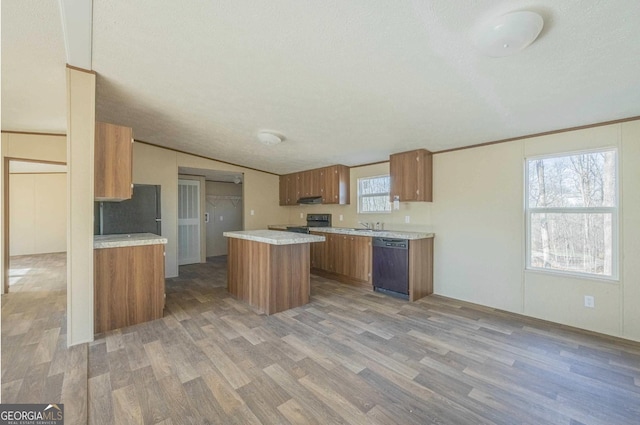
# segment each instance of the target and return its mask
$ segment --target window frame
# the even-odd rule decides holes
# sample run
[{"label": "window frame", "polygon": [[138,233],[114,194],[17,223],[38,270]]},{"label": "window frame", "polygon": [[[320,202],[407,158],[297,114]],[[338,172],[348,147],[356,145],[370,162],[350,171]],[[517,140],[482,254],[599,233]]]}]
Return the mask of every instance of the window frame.
[{"label": "window frame", "polygon": [[[619,150],[617,146],[609,146],[600,148],[558,152],[548,154],[528,156],[524,158],[524,204],[525,226],[525,271],[596,280],[619,283],[620,279],[619,271],[620,267],[619,248],[620,240],[619,225],[620,203],[620,169]],[[612,219],[612,272],[611,276],[577,271],[558,270],[549,268],[531,266],[531,218],[533,213],[564,214],[580,213],[589,214],[596,214],[611,213]],[[613,207],[530,207],[529,202],[530,198],[529,193],[529,165],[531,161],[564,157],[568,157],[576,155],[590,154],[610,151],[614,153],[615,202]]]},{"label": "window frame", "polygon": [[[389,214],[392,212],[392,208],[389,208],[389,210],[379,211],[362,211],[362,199],[364,198],[382,196],[386,196],[390,206],[391,203],[390,198],[390,174],[383,174],[380,175],[361,177],[357,179],[357,214]],[[380,178],[385,176],[389,181],[389,192],[384,192],[372,194],[367,194],[365,195],[361,194],[361,186],[360,184],[361,180],[370,179]]]}]

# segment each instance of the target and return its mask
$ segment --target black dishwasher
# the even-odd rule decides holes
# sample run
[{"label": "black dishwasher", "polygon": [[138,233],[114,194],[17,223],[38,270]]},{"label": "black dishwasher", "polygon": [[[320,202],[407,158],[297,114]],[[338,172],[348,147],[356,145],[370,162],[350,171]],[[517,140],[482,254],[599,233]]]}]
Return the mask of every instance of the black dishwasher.
[{"label": "black dishwasher", "polygon": [[385,238],[377,237],[373,239],[373,272],[372,281],[375,291],[383,292],[404,298],[408,298],[409,290],[409,253],[408,248],[410,243],[405,239]]}]

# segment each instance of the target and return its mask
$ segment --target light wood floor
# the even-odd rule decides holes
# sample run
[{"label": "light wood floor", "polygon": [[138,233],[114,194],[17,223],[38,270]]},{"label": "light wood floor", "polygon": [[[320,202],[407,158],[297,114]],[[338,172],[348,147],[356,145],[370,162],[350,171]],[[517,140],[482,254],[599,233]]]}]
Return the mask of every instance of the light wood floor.
[{"label": "light wood floor", "polygon": [[226,293],[225,261],[215,260],[203,265],[184,266],[180,270],[181,278],[167,280],[167,306],[164,319],[111,332],[96,339],[89,347],[88,417],[91,424],[430,424],[604,424],[640,424],[640,344],[601,336],[435,296],[411,303],[312,276],[311,304],[271,316],[259,315]]},{"label": "light wood floor", "polygon": [[312,302],[304,307],[267,317],[256,314],[245,304],[232,299],[226,291],[225,259],[214,259],[207,264],[181,267],[181,278],[169,279],[166,318],[99,336],[89,347],[87,363],[87,344],[66,349],[66,303],[64,254],[12,258],[12,276],[16,279],[11,293],[2,297],[2,403],[65,402],[66,424],[86,424],[100,424],[144,423],[149,424],[341,423],[372,424],[640,424],[640,345],[433,296],[414,304],[358,289],[312,276]]},{"label": "light wood floor", "polygon": [[11,283],[9,293],[2,295],[2,330],[1,337],[2,403],[65,403],[65,424],[85,424],[87,403],[87,370],[88,344],[67,348],[66,331],[66,253],[11,257],[9,274]]}]

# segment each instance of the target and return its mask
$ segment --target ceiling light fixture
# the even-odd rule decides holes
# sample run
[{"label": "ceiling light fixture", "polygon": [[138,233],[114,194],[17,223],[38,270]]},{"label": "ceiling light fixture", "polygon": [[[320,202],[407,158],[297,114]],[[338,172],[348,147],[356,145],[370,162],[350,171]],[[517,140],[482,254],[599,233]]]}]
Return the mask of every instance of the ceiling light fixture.
[{"label": "ceiling light fixture", "polygon": [[262,143],[266,145],[276,145],[282,142],[283,141],[283,137],[272,133],[270,132],[262,131],[257,134],[257,136],[258,140]]},{"label": "ceiling light fixture", "polygon": [[517,11],[506,14],[494,19],[481,24],[475,36],[475,44],[487,55],[491,57],[502,57],[514,54],[522,50],[532,43],[539,36],[544,24],[543,18],[539,14],[529,11]]}]

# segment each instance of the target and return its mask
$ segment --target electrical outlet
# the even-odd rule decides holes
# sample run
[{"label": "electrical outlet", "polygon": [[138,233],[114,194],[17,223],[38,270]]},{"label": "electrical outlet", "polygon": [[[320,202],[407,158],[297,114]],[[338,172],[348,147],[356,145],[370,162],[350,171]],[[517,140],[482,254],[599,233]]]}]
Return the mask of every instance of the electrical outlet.
[{"label": "electrical outlet", "polygon": [[411,216],[407,215],[405,217],[405,223],[410,223],[410,217]]},{"label": "electrical outlet", "polygon": [[221,216],[223,215],[219,216],[219,221],[223,221],[223,216]]},{"label": "electrical outlet", "polygon": [[254,210],[250,210],[250,214],[251,216],[255,215],[255,214]]},{"label": "electrical outlet", "polygon": [[339,221],[343,221],[343,216],[341,213],[339,216]]},{"label": "electrical outlet", "polygon": [[300,216],[301,219],[304,218],[303,214],[301,211]]},{"label": "electrical outlet", "polygon": [[595,307],[595,303],[594,296],[586,295],[584,297],[584,306],[589,308],[593,308]]}]

